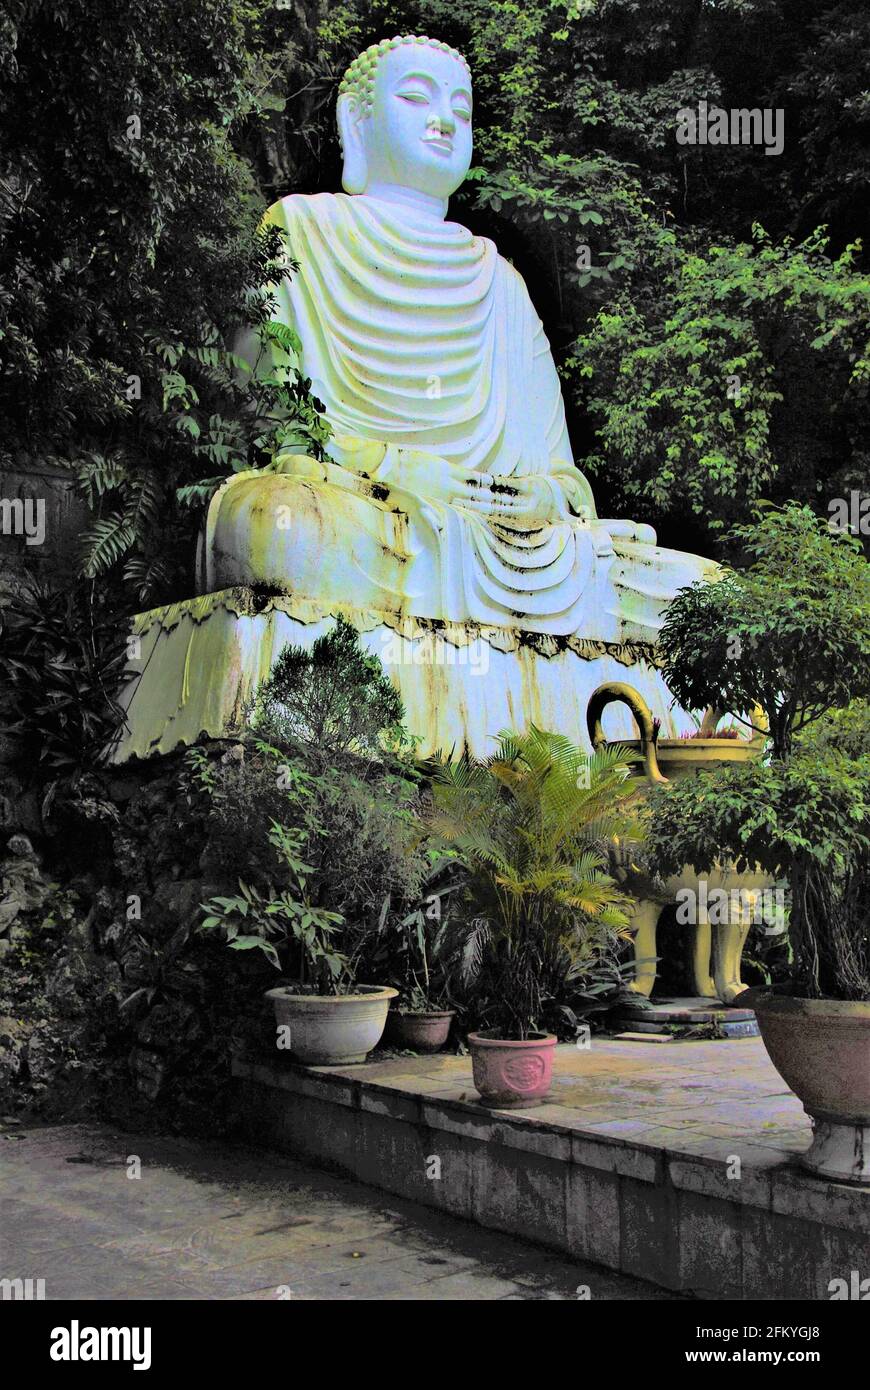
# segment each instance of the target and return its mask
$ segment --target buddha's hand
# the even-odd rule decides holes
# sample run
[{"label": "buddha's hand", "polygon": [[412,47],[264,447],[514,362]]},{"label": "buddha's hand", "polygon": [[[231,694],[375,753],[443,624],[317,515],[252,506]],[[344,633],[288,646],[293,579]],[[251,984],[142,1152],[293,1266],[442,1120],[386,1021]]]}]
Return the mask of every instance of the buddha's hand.
[{"label": "buddha's hand", "polygon": [[504,524],[525,527],[536,523],[545,524],[568,518],[570,514],[567,500],[562,489],[544,475],[511,476],[490,478],[486,492],[492,495],[494,501],[488,502],[472,497],[467,504],[470,510],[485,511]]},{"label": "buddha's hand", "polygon": [[465,466],[424,451],[386,446],[382,460],[369,474],[374,481],[422,500],[490,513],[496,509],[497,497],[494,487],[497,481],[491,474],[471,471]]},{"label": "buddha's hand", "polygon": [[387,488],[406,493],[419,500],[458,505],[468,504],[472,499],[483,503],[488,511],[496,502],[491,487],[494,480],[491,475],[475,472],[429,452],[348,436],[337,435],[329,442],[328,451],[333,461],[351,473]]},{"label": "buddha's hand", "polygon": [[370,481],[411,495],[419,500],[445,504],[498,519],[516,527],[565,519],[571,515],[567,496],[557,481],[540,475],[502,477],[471,470],[465,466],[428,452],[345,436],[335,436],[328,447],[333,460],[349,471]]}]

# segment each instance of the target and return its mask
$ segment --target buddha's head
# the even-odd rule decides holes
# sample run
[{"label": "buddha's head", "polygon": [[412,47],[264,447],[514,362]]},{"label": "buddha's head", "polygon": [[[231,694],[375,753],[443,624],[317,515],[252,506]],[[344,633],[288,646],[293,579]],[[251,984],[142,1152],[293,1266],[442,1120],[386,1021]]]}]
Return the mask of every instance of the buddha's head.
[{"label": "buddha's head", "polygon": [[375,183],[397,185],[445,200],[461,185],[470,165],[472,149],[470,70],[463,56],[445,43],[425,37],[401,36],[368,47],[349,67],[340,86],[337,114],[344,159],[342,183],[348,193],[362,193]]}]

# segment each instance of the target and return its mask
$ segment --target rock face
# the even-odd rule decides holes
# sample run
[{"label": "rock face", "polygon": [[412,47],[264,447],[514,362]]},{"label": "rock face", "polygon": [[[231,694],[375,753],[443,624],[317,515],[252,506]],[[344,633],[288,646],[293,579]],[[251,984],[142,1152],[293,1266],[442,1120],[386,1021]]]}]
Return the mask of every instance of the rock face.
[{"label": "rock face", "polygon": [[76,496],[73,476],[67,471],[51,467],[34,459],[23,458],[13,467],[0,471],[0,610],[4,604],[4,592],[11,596],[26,573],[48,579],[62,579],[71,575],[75,568],[78,538],[88,519],[88,510],[84,500]]},{"label": "rock face", "polygon": [[[179,758],[85,785],[78,830],[66,812],[63,834],[48,820],[53,835],[41,839],[18,832],[0,841],[0,1107],[4,1113],[26,1112],[48,1118],[71,1118],[98,1112],[123,1122],[160,1121],[212,1133],[221,1131],[235,1028],[261,1027],[263,990],[274,981],[272,968],[236,958],[230,969],[224,945],[195,935],[200,903],[229,886],[206,867],[204,830],[181,785]],[[88,819],[96,804],[105,809],[102,821]]]},{"label": "rock face", "polygon": [[0,867],[0,964],[3,968],[3,989],[0,995],[0,1095],[11,1086],[26,1098],[42,1092],[54,1079],[59,1050],[44,1008],[13,1010],[11,1006],[18,1002],[15,989],[20,953],[27,952],[34,925],[46,914],[54,886],[42,874],[39,858],[30,839],[25,834],[17,833],[8,838]]},{"label": "rock face", "polygon": [[8,840],[5,858],[0,863],[0,959],[24,929],[17,925],[20,915],[43,906],[48,897],[50,888],[43,878],[36,853],[27,835],[16,833]]}]

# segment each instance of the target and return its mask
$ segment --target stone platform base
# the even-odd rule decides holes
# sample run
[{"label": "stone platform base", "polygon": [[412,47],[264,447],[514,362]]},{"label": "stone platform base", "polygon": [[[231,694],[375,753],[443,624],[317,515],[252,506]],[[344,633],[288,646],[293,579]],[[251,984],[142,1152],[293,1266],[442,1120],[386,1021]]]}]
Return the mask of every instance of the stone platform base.
[{"label": "stone platform base", "polygon": [[[112,751],[114,762],[169,752],[206,734],[212,738],[233,737],[244,725],[245,707],[287,644],[308,648],[333,627],[339,612],[357,629],[364,650],[377,657],[402,696],[406,727],[419,738],[418,756],[467,751],[480,758],[491,754],[502,729],[526,731],[530,724],[561,733],[588,749],[586,710],[591,694],[604,682],[629,681],[661,722],[662,736],[675,737],[694,728],[691,717],[676,707],[647,644],[535,635],[515,629],[443,624],[399,615],[385,615],[345,606],[324,611],[306,599],[236,587],[142,613],[133,620],[132,636],[139,653],[130,660],[122,699],[129,727]],[[610,739],[632,739],[637,733],[631,713],[621,704],[605,712],[605,732]]]},{"label": "stone platform base", "polygon": [[246,1136],[400,1195],[498,1230],[509,1232],[672,1290],[712,1299],[825,1300],[856,1270],[869,1275],[870,1191],[813,1179],[795,1167],[794,1160],[810,1143],[810,1127],[797,1099],[785,1090],[757,1039],[689,1043],[665,1049],[594,1039],[592,1049],[558,1048],[551,1101],[531,1111],[486,1111],[475,1102],[469,1059],[444,1056],[396,1059],[344,1068],[312,1068],[239,1060],[233,1066]]},{"label": "stone platform base", "polygon": [[626,1006],[622,1011],[617,1021],[624,1033],[651,1034],[664,1034],[676,1037],[759,1037],[759,1030],[753,1009],[729,1007],[721,1000],[707,997],[655,999],[648,1008]]}]

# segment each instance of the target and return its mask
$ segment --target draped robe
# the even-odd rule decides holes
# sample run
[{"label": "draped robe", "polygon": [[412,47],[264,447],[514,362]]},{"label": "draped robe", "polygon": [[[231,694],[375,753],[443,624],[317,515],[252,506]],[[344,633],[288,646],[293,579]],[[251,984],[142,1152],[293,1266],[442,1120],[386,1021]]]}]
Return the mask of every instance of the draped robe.
[{"label": "draped robe", "polygon": [[[261,473],[232,477],[211,503],[206,542],[206,589],[254,580],[288,587],[308,599],[358,596],[365,606],[453,623],[505,626],[557,636],[577,635],[609,641],[654,639],[666,599],[711,567],[694,557],[664,550],[631,536],[615,539],[597,517],[589,484],[573,463],[561,391],[549,345],[522,278],[489,241],[452,222],[440,221],[365,195],[287,196],[267,216],[285,229],[298,270],[275,287],[277,319],[293,327],[302,345],[301,364],[336,434],[329,464],[294,456],[278,461],[268,482]],[[425,496],[426,459],[446,459],[474,475],[510,480],[534,475],[543,480],[548,506],[532,520],[513,520]],[[421,487],[408,486],[407,451],[412,451]],[[274,509],[284,504],[290,515],[284,532],[274,522]]]}]

